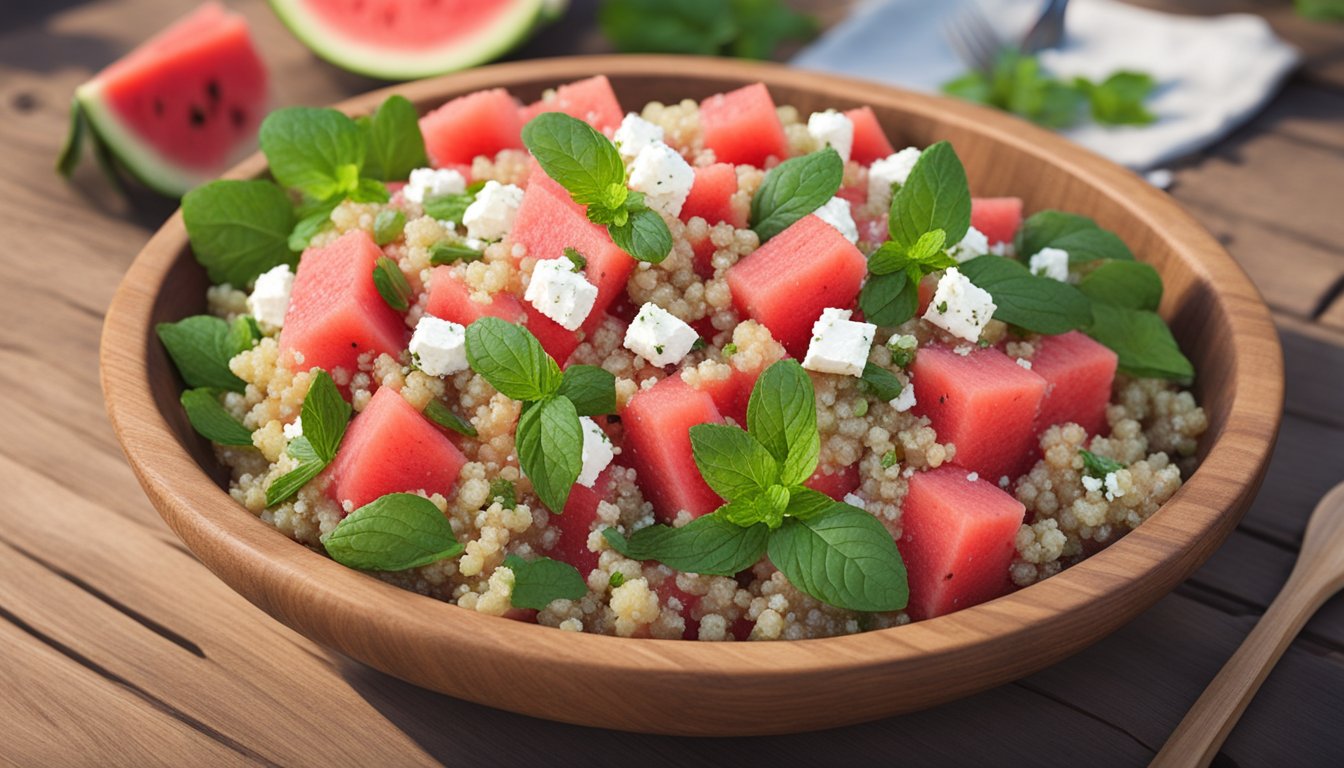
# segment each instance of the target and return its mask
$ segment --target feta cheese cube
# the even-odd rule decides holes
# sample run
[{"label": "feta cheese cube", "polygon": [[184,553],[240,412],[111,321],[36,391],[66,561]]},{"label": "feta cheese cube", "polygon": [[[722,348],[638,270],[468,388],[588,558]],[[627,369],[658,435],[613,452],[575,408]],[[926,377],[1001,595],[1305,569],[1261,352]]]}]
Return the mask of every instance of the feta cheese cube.
[{"label": "feta cheese cube", "polygon": [[614,452],[610,439],[597,423],[591,417],[579,417],[583,436],[581,455],[582,467],[576,483],[591,488],[603,470],[610,464],[614,457]]},{"label": "feta cheese cube", "polygon": [[908,147],[887,157],[873,162],[869,169],[869,200],[884,208],[889,204],[892,197],[893,187],[903,185],[921,155],[921,150],[914,147]]},{"label": "feta cheese cube", "polygon": [[591,312],[598,294],[598,288],[573,270],[574,264],[563,256],[558,258],[542,260],[537,262],[523,298],[544,315],[570,331],[577,330]]},{"label": "feta cheese cube", "polygon": [[466,190],[466,180],[458,171],[451,169],[420,168],[411,171],[407,184],[402,191],[403,197],[407,200],[421,205],[429,198],[452,194],[463,194]]},{"label": "feta cheese cube", "polygon": [[699,336],[691,326],[652,302],[644,304],[627,329],[623,344],[625,348],[646,359],[650,364],[660,367],[680,362],[689,352]]},{"label": "feta cheese cube", "polygon": [[620,126],[614,134],[613,138],[622,157],[628,161],[634,159],[645,147],[664,142],[664,129],[660,126],[645,120],[636,113],[630,112],[624,118]]},{"label": "feta cheese cube", "polygon": [[1032,274],[1046,277],[1063,282],[1067,282],[1069,275],[1069,255],[1067,251],[1047,246],[1029,258],[1029,269]]},{"label": "feta cheese cube", "polygon": [[902,389],[898,397],[890,401],[890,406],[898,412],[904,412],[908,411],[916,405],[916,397],[913,382],[906,384]]},{"label": "feta cheese cube", "polygon": [[1125,490],[1120,486],[1118,476],[1116,472],[1110,472],[1105,476],[1104,481],[1106,490],[1105,497],[1109,500],[1113,500],[1118,497],[1125,496]]},{"label": "feta cheese cube", "polygon": [[811,342],[802,364],[804,368],[815,371],[845,375],[860,376],[866,363],[876,329],[874,324],[850,321],[853,311],[827,307],[813,326]]},{"label": "feta cheese cube", "polygon": [[858,238],[858,230],[852,215],[851,207],[848,201],[837,196],[831,199],[814,211],[815,215],[836,229],[850,242],[857,244]]},{"label": "feta cheese cube", "polygon": [[861,497],[853,493],[847,493],[843,498],[843,503],[844,503],[862,510],[866,510],[866,501]]},{"label": "feta cheese cube", "polygon": [[986,324],[990,321],[997,307],[988,292],[975,285],[954,267],[950,267],[939,280],[935,293],[922,318],[954,335],[972,342],[977,341]]},{"label": "feta cheese cube", "polygon": [[1023,358],[1016,358],[1015,363],[1026,370],[1032,370],[1032,363],[1029,359]]},{"label": "feta cheese cube", "polygon": [[630,188],[644,193],[646,205],[653,209],[675,217],[679,214],[695,180],[694,170],[676,150],[660,141],[640,149],[631,167],[629,181]]},{"label": "feta cheese cube", "polygon": [[452,375],[468,368],[465,346],[465,326],[426,314],[421,317],[416,326],[409,344],[409,350],[416,366],[425,373],[434,376]]},{"label": "feta cheese cube", "polygon": [[295,418],[294,422],[284,425],[282,429],[283,436],[288,440],[294,440],[303,435],[302,421],[301,416]]},{"label": "feta cheese cube", "polygon": [[845,115],[833,109],[829,109],[823,112],[812,113],[808,119],[807,128],[809,134],[821,145],[833,147],[844,162],[849,162],[853,145],[854,127],[853,122]]},{"label": "feta cheese cube", "polygon": [[974,227],[970,227],[961,241],[947,249],[947,253],[959,263],[990,253],[990,249],[987,237]]},{"label": "feta cheese cube", "polygon": [[256,278],[254,289],[247,299],[247,305],[250,313],[263,329],[278,329],[282,327],[289,302],[295,275],[287,264],[281,264],[263,273]]},{"label": "feta cheese cube", "polygon": [[1090,476],[1085,475],[1081,479],[1082,484],[1088,492],[1093,492],[1100,491],[1103,486],[1103,480]]},{"label": "feta cheese cube", "polygon": [[501,239],[511,230],[524,194],[522,189],[512,184],[504,185],[490,179],[478,192],[475,199],[466,209],[463,214],[462,222],[466,229],[468,237],[484,241],[492,241]]}]

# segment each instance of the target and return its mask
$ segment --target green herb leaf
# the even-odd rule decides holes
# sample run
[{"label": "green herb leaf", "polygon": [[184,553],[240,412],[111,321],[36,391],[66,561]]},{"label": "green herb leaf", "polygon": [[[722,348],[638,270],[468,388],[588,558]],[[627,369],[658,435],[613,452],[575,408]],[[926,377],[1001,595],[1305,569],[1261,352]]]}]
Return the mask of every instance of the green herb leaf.
[{"label": "green herb leaf", "polygon": [[68,178],[80,162],[87,125],[81,104],[77,97],[71,100],[69,129],[65,143],[58,157],[56,168],[59,174]]},{"label": "green herb leaf", "polygon": [[157,334],[189,388],[205,387],[238,392],[244,391],[246,383],[230,371],[229,362],[236,352],[235,342],[228,324],[222,319],[207,315],[197,315],[172,323],[161,323],[156,326]]},{"label": "green herb leaf", "polygon": [[769,59],[783,40],[806,40],[816,33],[816,20],[791,9],[777,0],[683,0],[674,4],[661,0],[606,0],[601,7],[598,19],[604,34],[621,52],[678,53],[704,55],[730,55],[744,58]]},{"label": "green herb leaf", "polygon": [[299,212],[300,219],[291,232],[288,238],[288,248],[295,253],[300,253],[307,248],[314,237],[332,224],[330,217],[332,211],[343,201],[340,197],[302,207]]},{"label": "green herb leaf", "polygon": [[475,200],[476,194],[468,192],[469,193],[440,195],[426,199],[423,204],[423,209],[426,215],[441,221],[449,221],[460,224],[466,210]]},{"label": "green herb leaf", "polygon": [[1160,316],[1153,312],[1129,309],[1095,302],[1092,307],[1093,323],[1087,330],[1088,335],[1117,353],[1119,369],[1130,375],[1143,378],[1161,378],[1188,381],[1194,377],[1194,367],[1183,354],[1167,326]]},{"label": "green herb leaf", "polygon": [[597,366],[585,365],[572,365],[565,369],[557,394],[568,398],[574,405],[579,416],[594,416],[614,413],[616,409],[615,378],[613,374]]},{"label": "green herb leaf", "polygon": [[815,395],[811,380],[799,364],[792,360],[781,360],[771,365],[763,372],[754,386],[748,401],[747,418],[749,432],[779,463],[779,482],[786,485],[799,485],[812,474],[818,462],[820,443],[817,429]]},{"label": "green herb leaf", "polygon": [[732,576],[758,562],[765,553],[770,529],[764,523],[744,527],[735,524],[716,512],[696,519],[681,528],[655,525],[637,531],[627,539],[614,528],[606,528],[602,533],[612,548],[629,558],[645,561],[654,560],[680,571],[705,575]]},{"label": "green herb leaf", "polygon": [[359,178],[355,187],[348,195],[350,200],[361,203],[387,203],[390,199],[390,194],[386,186],[379,181],[368,178]]},{"label": "green herb leaf", "polygon": [[1036,58],[1011,50],[1004,50],[996,59],[990,73],[972,72],[948,82],[942,86],[944,92],[957,97],[992,106],[1019,115],[1044,126],[1054,128],[1064,128],[1077,123],[1086,95],[1071,84],[1052,77],[1042,72]]},{"label": "green herb leaf", "polygon": [[587,262],[586,258],[576,249],[571,247],[565,247],[563,251],[563,255],[570,260],[574,267],[574,272],[581,272],[586,268]]},{"label": "green herb leaf", "polygon": [[452,264],[458,262],[469,263],[479,261],[483,258],[483,252],[445,240],[436,243],[429,249],[430,263],[434,265]]},{"label": "green herb leaf", "polygon": [[1084,78],[1076,78],[1075,87],[1088,98],[1092,119],[1103,125],[1145,125],[1156,121],[1156,116],[1145,108],[1144,103],[1156,88],[1156,81],[1148,74],[1129,71],[1118,71],[1099,84],[1094,83]]},{"label": "green herb leaf", "polygon": [[303,436],[309,441],[316,456],[325,462],[333,461],[351,416],[351,408],[341,395],[336,385],[328,373],[319,369],[313,372],[308,392],[302,404],[301,413]]},{"label": "green herb leaf", "polygon": [[299,190],[307,196],[319,200],[346,195],[358,189],[360,172],[365,159],[365,139],[358,125],[349,117],[333,109],[293,107],[272,112],[260,125],[259,143],[268,160],[271,173],[282,186]]},{"label": "green herb leaf", "polygon": [[945,238],[944,230],[936,229],[921,236],[915,244],[907,249],[890,240],[882,244],[869,258],[869,271],[874,275],[884,275],[917,268],[921,276],[957,265],[957,260],[946,253],[943,249]]},{"label": "green herb leaf", "polygon": [[970,226],[970,193],[964,169],[952,146],[947,141],[940,141],[923,151],[906,181],[893,195],[889,217],[889,230],[892,242],[908,251],[913,250],[926,234],[939,229],[944,230],[944,243],[957,244],[963,239]]},{"label": "green herb leaf", "polygon": [[784,512],[785,516],[806,519],[810,519],[829,512],[838,503],[825,493],[801,486],[790,489],[788,504]]},{"label": "green herb leaf", "polygon": [[357,122],[364,137],[365,157],[362,174],[369,178],[385,181],[406,180],[411,171],[429,165],[423,138],[419,127],[417,111],[410,101],[399,95],[392,95],[385,100],[373,115],[360,118]]},{"label": "green herb leaf", "polygon": [[406,312],[414,295],[410,285],[397,263],[387,256],[381,256],[376,260],[372,275],[373,282],[379,294],[388,306],[399,312]]},{"label": "green herb leaf", "polygon": [[374,240],[380,247],[388,245],[394,242],[402,236],[406,222],[405,215],[399,210],[388,208],[379,212],[374,223]]},{"label": "green herb leaf", "polygon": [[759,493],[778,481],[780,471],[776,460],[762,444],[742,429],[727,424],[699,424],[690,427],[689,433],[695,463],[706,483],[719,495],[730,500]]},{"label": "green herb leaf", "polygon": [[625,167],[615,146],[608,139],[587,123],[559,112],[549,112],[538,115],[525,125],[522,132],[523,142],[547,174],[569,192],[576,202],[586,206],[595,204],[603,208],[612,185],[625,186]]},{"label": "green herb leaf", "polygon": [[786,160],[768,171],[751,202],[751,227],[758,235],[762,244],[821,206],[835,196],[843,180],[844,165],[837,152],[831,146],[807,155]]},{"label": "green herb leaf", "polygon": [[624,574],[620,571],[616,571],[611,573],[608,581],[609,585],[612,589],[619,587],[624,584],[625,580]]},{"label": "green herb leaf", "polygon": [[[314,478],[325,468],[326,463],[320,460],[312,459],[300,463],[297,467],[272,481],[266,491],[266,506],[273,506],[287,500]],[[305,439],[301,437],[290,443],[293,449],[294,444]]]},{"label": "green herb leaf", "polygon": [[1148,264],[1136,261],[1106,261],[1083,277],[1079,286],[1081,292],[1094,301],[1137,310],[1156,310],[1160,303],[1163,291],[1162,280],[1156,270]]},{"label": "green herb leaf", "polygon": [[440,400],[435,399],[429,402],[424,411],[425,416],[436,424],[468,437],[477,437],[477,431],[469,421],[459,416]]},{"label": "green herb leaf", "polygon": [[765,60],[772,57],[781,42],[788,40],[804,41],[814,36],[819,28],[816,20],[810,16],[799,13],[778,0],[730,0],[741,35],[730,45],[729,51],[734,57]]},{"label": "green herb leaf", "polygon": [[887,401],[893,400],[900,396],[904,386],[900,379],[892,372],[872,362],[867,362],[862,372],[860,388],[869,391],[880,400]]},{"label": "green herb leaf", "polygon": [[1127,466],[1107,457],[1099,456],[1085,449],[1079,449],[1079,454],[1083,460],[1084,466],[1084,474],[1099,479],[1103,479],[1109,474],[1123,469]]},{"label": "green herb leaf", "polygon": [[905,569],[894,540],[885,527],[870,514],[846,504],[834,503],[830,511],[808,517],[790,517],[770,536],[768,550],[770,560],[795,587],[819,600],[845,609],[859,611],[893,611],[905,608],[909,595]]},{"label": "green herb leaf", "polygon": [[1085,263],[1102,259],[1133,260],[1132,252],[1115,234],[1099,228],[1093,220],[1084,216],[1053,210],[1045,210],[1032,215],[1023,223],[1015,237],[1016,251],[1020,259],[1025,261],[1047,246],[1068,251],[1070,264]]},{"label": "green herb leaf", "polygon": [[533,485],[534,491],[549,510],[556,514],[562,513],[571,490],[582,469],[583,433],[574,405],[565,397],[548,396],[525,407],[519,420],[516,433],[516,445],[520,466]]},{"label": "green herb leaf", "polygon": [[466,328],[466,351],[470,366],[500,392],[511,399],[522,401],[536,401],[556,392],[562,384],[562,375],[558,366],[532,334],[522,327],[494,317],[482,317]]},{"label": "green herb leaf", "polygon": [[577,600],[587,594],[587,586],[582,576],[574,566],[545,557],[538,557],[532,560],[524,560],[515,554],[508,554],[502,564],[514,573],[514,583],[511,595],[511,605],[520,608],[542,610],[556,599]]},{"label": "green herb leaf", "polygon": [[230,328],[230,343],[233,355],[252,349],[263,336],[255,319],[249,315],[241,315],[236,317]]},{"label": "green herb leaf", "polygon": [[[782,522],[782,509],[776,509],[775,503],[776,499],[763,492],[753,492],[728,501],[715,512],[736,526],[749,527],[760,522],[771,528],[777,528]],[[781,486],[771,486],[777,489]]]},{"label": "green herb leaf", "polygon": [[180,401],[193,427],[198,433],[217,444],[237,446],[253,446],[251,432],[229,414],[221,404],[215,391],[208,388],[196,388],[183,391]]},{"label": "green herb leaf", "polygon": [[918,310],[919,297],[918,292],[918,283],[911,279],[905,271],[888,274],[871,275],[862,286],[858,302],[867,321],[882,326],[896,326],[912,318]]},{"label": "green herb leaf", "polygon": [[1031,274],[1020,262],[993,255],[984,255],[963,263],[960,268],[964,275],[977,286],[990,293],[996,306],[994,318],[1033,332],[1045,334],[1061,334],[1076,329],[1088,327],[1092,320],[1090,301],[1073,286],[1053,279]]},{"label": "green herb leaf", "polygon": [[212,283],[228,283],[243,290],[259,274],[281,264],[295,265],[297,261],[289,247],[290,232],[295,228],[295,219],[289,198],[281,188],[268,181],[217,180],[193,189],[182,198],[182,214],[194,257],[206,270]]},{"label": "green herb leaf", "polygon": [[613,224],[608,226],[609,233],[618,247],[637,260],[654,264],[662,262],[670,252],[673,244],[671,235],[666,223],[658,213],[647,208],[640,208],[629,211],[629,216],[623,224]]},{"label": "green herb leaf", "polygon": [[456,539],[445,514],[424,497],[407,493],[393,493],[381,497],[357,509],[341,521],[322,541],[327,552],[335,560],[346,566],[362,570],[401,571],[426,565],[461,554],[464,548]]},{"label": "green herb leaf", "polygon": [[501,477],[497,477],[491,481],[488,492],[490,501],[498,501],[506,509],[512,510],[516,508],[517,504],[516,488],[513,482]]}]

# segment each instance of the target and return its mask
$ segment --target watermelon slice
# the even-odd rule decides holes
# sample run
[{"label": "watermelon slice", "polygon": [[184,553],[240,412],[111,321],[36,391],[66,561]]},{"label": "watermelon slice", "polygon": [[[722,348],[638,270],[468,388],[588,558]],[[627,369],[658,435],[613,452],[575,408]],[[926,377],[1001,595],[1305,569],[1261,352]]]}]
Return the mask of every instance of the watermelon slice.
[{"label": "watermelon slice", "polygon": [[845,111],[845,116],[849,117],[854,127],[853,142],[851,152],[851,160],[866,165],[895,153],[895,151],[869,105]]},{"label": "watermelon slice", "polygon": [[897,544],[906,568],[910,594],[907,610],[912,619],[920,620],[935,617],[998,597],[1009,589],[1008,570],[1015,553],[1015,538],[1026,513],[1023,505],[989,479],[970,480],[965,469],[946,465],[936,470],[915,473],[909,480],[909,490],[902,507],[902,535]]},{"label": "watermelon slice", "polygon": [[611,136],[621,124],[624,113],[607,77],[603,74],[560,86],[551,98],[539,100],[521,109],[519,113],[523,125],[539,114],[549,112],[561,112],[590,124],[600,132]]},{"label": "watermelon slice", "polygon": [[475,157],[481,155],[493,158],[500,150],[523,147],[521,136],[522,122],[517,119],[516,100],[505,89],[492,89],[477,92],[453,99],[421,118],[419,123],[428,154],[434,166],[440,168],[466,165],[468,172],[463,174],[465,178],[470,178],[469,167]]},{"label": "watermelon slice", "polygon": [[738,190],[737,174],[733,165],[726,163],[716,163],[706,166],[694,168],[694,182],[679,215],[684,222],[698,215],[712,225],[721,222],[727,222],[738,228],[747,227],[747,212],[731,205],[731,198]]},{"label": "watermelon slice", "polygon": [[462,69],[495,59],[528,37],[540,20],[548,20],[546,0],[430,0],[271,0],[272,8],[294,35],[321,57],[341,68],[386,80],[411,80]]},{"label": "watermelon slice", "polygon": [[700,108],[701,129],[705,145],[714,151],[719,162],[765,166],[767,158],[785,159],[788,155],[788,141],[776,111],[773,100],[764,84],[757,83],[723,94],[717,94],[704,100]]},{"label": "watermelon slice", "polygon": [[1023,202],[1021,198],[1013,197],[999,198],[972,198],[971,225],[984,234],[991,245],[1012,242],[1017,231],[1023,220]]},{"label": "watermelon slice", "polygon": [[1115,352],[1077,330],[1062,335],[1042,337],[1035,342],[1036,351],[1031,359],[1032,372],[1044,378],[1048,385],[1034,429],[1036,435],[1052,425],[1069,422],[1077,423],[1091,434],[1098,434],[1106,425],[1105,411],[1109,402],[1118,359]]},{"label": "watermelon slice", "polygon": [[598,566],[599,554],[588,549],[587,542],[597,516],[597,507],[600,502],[611,498],[611,492],[614,481],[613,464],[601,473],[591,488],[578,484],[573,485],[562,514],[550,516],[548,524],[559,531],[559,538],[555,545],[547,554],[551,557],[573,565],[585,578]]},{"label": "watermelon slice", "polygon": [[57,168],[68,176],[78,162],[86,123],[101,155],[109,150],[130,173],[157,192],[176,197],[223,172],[253,145],[258,127],[265,113],[267,97],[267,72],[254,47],[244,18],[209,2],[143,44],[76,90],[72,111],[71,134]]},{"label": "watermelon slice", "polygon": [[485,304],[472,301],[470,288],[453,272],[453,268],[447,265],[439,265],[431,272],[426,310],[430,315],[466,326],[485,316],[497,317],[512,323],[521,323],[524,317],[522,305],[516,296],[508,293],[492,294],[490,303]]},{"label": "watermelon slice", "polygon": [[652,502],[656,516],[661,522],[670,523],[681,509],[687,510],[694,518],[712,512],[721,505],[722,499],[706,484],[694,462],[689,433],[690,426],[703,423],[717,423],[723,420],[709,393],[689,387],[679,376],[671,376],[638,393],[628,402],[620,416],[626,432],[624,448],[628,450],[646,499]]},{"label": "watermelon slice", "polygon": [[859,466],[856,464],[834,470],[829,467],[820,467],[803,483],[806,487],[819,491],[838,501],[842,501],[846,495],[852,493],[859,487],[861,480]]}]

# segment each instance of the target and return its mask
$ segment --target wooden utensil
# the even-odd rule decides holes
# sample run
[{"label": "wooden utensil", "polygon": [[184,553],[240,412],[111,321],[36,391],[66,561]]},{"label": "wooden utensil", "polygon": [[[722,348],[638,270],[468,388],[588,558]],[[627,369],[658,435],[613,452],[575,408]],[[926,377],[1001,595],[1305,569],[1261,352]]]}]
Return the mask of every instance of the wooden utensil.
[{"label": "wooden utensil", "polygon": [[1340,483],[1324,496],[1314,510],[1308,524],[1298,559],[1286,583],[1258,623],[1189,711],[1154,759],[1152,768],[1175,766],[1208,766],[1270,671],[1306,622],[1326,600],[1344,587],[1344,483]]}]

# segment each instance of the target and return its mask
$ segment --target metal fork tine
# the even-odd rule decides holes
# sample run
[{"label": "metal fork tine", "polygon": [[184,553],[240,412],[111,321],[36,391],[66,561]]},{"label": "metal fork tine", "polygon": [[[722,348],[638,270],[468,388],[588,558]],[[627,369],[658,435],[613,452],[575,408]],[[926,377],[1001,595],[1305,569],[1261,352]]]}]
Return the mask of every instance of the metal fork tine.
[{"label": "metal fork tine", "polygon": [[997,35],[976,2],[965,3],[953,18],[947,23],[944,29],[945,36],[957,55],[969,66],[980,71],[990,71],[1004,43]]}]

